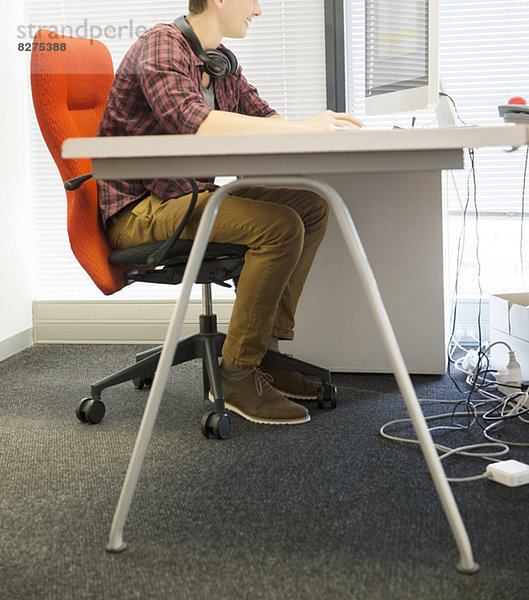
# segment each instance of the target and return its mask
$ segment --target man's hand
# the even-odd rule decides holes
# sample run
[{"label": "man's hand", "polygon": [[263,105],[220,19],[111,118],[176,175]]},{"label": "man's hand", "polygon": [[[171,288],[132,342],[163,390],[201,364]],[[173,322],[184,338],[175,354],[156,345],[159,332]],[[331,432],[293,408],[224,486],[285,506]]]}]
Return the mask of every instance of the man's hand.
[{"label": "man's hand", "polygon": [[308,131],[326,131],[335,130],[356,129],[364,126],[362,122],[349,113],[339,113],[329,110],[328,110],[316,116],[300,122],[306,125]]}]

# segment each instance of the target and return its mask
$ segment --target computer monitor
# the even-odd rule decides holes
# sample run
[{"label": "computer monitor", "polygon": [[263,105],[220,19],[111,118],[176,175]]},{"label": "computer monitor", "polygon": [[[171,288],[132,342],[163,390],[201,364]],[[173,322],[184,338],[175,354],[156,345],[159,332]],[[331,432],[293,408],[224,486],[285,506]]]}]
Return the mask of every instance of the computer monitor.
[{"label": "computer monitor", "polygon": [[365,110],[367,115],[374,115],[413,111],[431,108],[437,108],[439,100],[439,0],[365,0]]}]

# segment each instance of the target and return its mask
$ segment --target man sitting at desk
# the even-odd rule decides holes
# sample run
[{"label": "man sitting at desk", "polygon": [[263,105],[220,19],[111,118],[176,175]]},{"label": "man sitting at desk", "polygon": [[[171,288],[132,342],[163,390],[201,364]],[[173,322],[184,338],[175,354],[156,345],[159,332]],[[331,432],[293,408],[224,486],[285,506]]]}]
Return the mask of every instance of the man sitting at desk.
[{"label": "man sitting at desk", "polygon": [[[258,187],[241,189],[225,198],[220,207],[210,241],[248,246],[227,336],[222,351],[221,378],[226,406],[249,420],[260,423],[295,424],[311,420],[307,408],[286,398],[317,398],[317,385],[296,372],[259,365],[268,348],[278,350],[278,339],[292,340],[296,306],[315,255],[326,230],[328,211],[327,202],[311,192]],[[245,79],[234,55],[220,43],[223,37],[243,38],[252,19],[262,13],[257,0],[189,0],[189,16],[177,18],[174,24],[160,24],[151,28],[134,43],[117,70],[98,133],[102,136],[173,134],[285,133],[359,127],[361,123],[350,115],[328,111],[305,121],[290,121],[280,118]],[[116,249],[168,239],[183,217],[190,199],[190,185],[185,179],[155,179],[140,181],[98,181],[100,209],[111,245]],[[196,207],[181,237],[190,240],[195,236],[206,201],[215,188],[213,180],[198,180],[199,194]]]}]

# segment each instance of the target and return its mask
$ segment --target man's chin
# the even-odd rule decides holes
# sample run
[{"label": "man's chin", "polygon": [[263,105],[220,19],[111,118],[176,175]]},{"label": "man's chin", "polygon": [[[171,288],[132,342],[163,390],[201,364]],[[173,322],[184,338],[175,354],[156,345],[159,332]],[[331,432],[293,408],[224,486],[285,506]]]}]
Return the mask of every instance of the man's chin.
[{"label": "man's chin", "polygon": [[246,37],[247,33],[246,29],[245,31],[240,32],[236,33],[235,32],[225,36],[226,37],[230,39],[241,39]]}]

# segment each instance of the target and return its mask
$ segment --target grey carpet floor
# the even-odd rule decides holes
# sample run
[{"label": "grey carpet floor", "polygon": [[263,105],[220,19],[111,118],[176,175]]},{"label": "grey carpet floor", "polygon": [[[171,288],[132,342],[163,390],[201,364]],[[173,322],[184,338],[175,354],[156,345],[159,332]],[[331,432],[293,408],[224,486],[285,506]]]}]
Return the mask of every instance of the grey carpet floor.
[{"label": "grey carpet floor", "polygon": [[[224,441],[204,439],[199,427],[202,413],[200,363],[192,362],[172,372],[124,533],[129,548],[121,554],[107,554],[104,546],[148,393],[124,384],[103,392],[107,413],[103,422],[92,427],[79,423],[74,414],[77,401],[88,394],[90,383],[128,363],[140,346],[38,345],[0,363],[0,600],[61,599],[325,599],[525,600],[529,598],[528,547],[529,486],[511,489],[486,480],[452,485],[481,570],[471,577],[456,572],[458,553],[419,449],[382,439],[377,432],[383,422],[406,415],[392,375],[335,375],[341,394],[336,410],[319,410],[311,404],[311,423],[294,427],[255,426],[233,414],[230,436]],[[419,397],[443,399],[460,397],[447,377],[413,377]],[[452,476],[474,475],[484,469],[483,460],[455,459],[446,466]],[[468,432],[437,434],[438,441],[460,445],[484,440],[476,427]],[[509,456],[529,463],[528,449],[518,448]],[[526,428],[505,432],[529,440]]]}]

